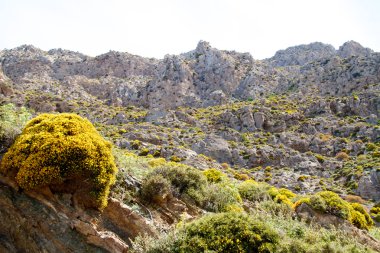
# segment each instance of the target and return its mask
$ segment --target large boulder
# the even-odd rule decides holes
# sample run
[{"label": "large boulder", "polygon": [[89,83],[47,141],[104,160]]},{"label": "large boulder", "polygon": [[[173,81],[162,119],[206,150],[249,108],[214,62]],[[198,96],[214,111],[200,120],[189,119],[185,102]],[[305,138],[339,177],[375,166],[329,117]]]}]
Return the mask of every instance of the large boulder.
[{"label": "large boulder", "polygon": [[203,154],[210,157],[215,159],[220,162],[230,162],[232,157],[228,142],[222,138],[216,135],[211,134],[211,135],[206,136],[206,137],[203,141],[195,143],[192,145],[192,149],[198,153]]}]

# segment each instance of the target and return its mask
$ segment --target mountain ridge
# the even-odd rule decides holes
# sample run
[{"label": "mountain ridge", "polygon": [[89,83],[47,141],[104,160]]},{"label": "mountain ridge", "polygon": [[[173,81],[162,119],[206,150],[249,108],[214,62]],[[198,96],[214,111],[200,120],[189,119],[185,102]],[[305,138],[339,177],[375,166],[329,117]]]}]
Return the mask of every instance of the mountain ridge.
[{"label": "mountain ridge", "polygon": [[[168,55],[163,59],[159,60],[113,51],[94,57],[90,57],[76,52],[59,49],[44,51],[32,46],[22,46],[9,50],[0,51],[0,59],[3,72],[16,84],[21,84],[24,80],[29,82],[37,81],[49,86],[53,82],[71,83],[83,89],[91,95],[96,96],[97,90],[101,90],[102,96],[98,97],[111,104],[127,106],[132,105],[154,108],[174,108],[180,106],[195,106],[199,107],[221,104],[238,99],[253,99],[267,94],[281,92],[298,87],[305,87],[312,82],[326,84],[320,88],[322,93],[328,93],[332,95],[343,95],[354,91],[360,86],[376,82],[380,79],[378,69],[380,55],[352,41],[344,43],[337,51],[332,46],[318,42],[305,45],[301,45],[278,51],[272,58],[261,60],[254,60],[250,54],[214,49],[208,42],[200,41],[195,50],[179,55]],[[169,103],[161,98],[173,95],[177,98]],[[110,89],[105,89],[106,84],[110,82],[117,83]],[[340,84],[335,90],[330,86],[332,82]]]}]

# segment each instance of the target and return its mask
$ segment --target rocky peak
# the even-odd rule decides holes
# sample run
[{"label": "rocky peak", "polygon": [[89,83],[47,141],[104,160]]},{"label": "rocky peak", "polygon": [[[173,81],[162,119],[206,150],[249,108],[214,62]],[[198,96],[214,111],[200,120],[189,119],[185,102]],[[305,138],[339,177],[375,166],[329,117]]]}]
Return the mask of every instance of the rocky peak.
[{"label": "rocky peak", "polygon": [[43,52],[42,50],[32,45],[28,45],[24,44],[26,45],[22,45],[14,49],[14,51],[30,52],[31,53],[39,53]]},{"label": "rocky peak", "polygon": [[200,40],[195,50],[196,53],[202,54],[206,54],[207,51],[211,49],[211,46],[209,42],[204,41]]},{"label": "rocky peak", "polygon": [[51,58],[52,62],[57,61],[73,61],[71,62],[77,61],[79,62],[89,58],[91,58],[81,53],[63,49],[59,48],[57,49],[52,49],[48,51],[47,50],[47,55]]},{"label": "rocky peak", "polygon": [[331,45],[318,42],[313,43],[307,44],[290,47],[284,50],[277,51],[273,57],[269,59],[269,62],[276,67],[283,66],[299,65],[303,65],[309,62],[318,60],[324,58],[330,58],[336,54],[335,48]]},{"label": "rocky peak", "polygon": [[125,78],[129,76],[141,76],[139,75],[149,76],[153,75],[153,72],[159,60],[146,58],[138,56],[123,52],[111,51],[110,52],[97,56],[88,62],[82,64],[82,69],[85,73],[86,76],[92,77],[109,76],[113,76],[121,78]]},{"label": "rocky peak", "polygon": [[347,58],[351,56],[369,56],[372,52],[373,54],[373,50],[364,47],[360,44],[357,42],[351,40],[346,42],[341,46],[339,48],[337,51],[337,53],[340,57],[345,58]]}]

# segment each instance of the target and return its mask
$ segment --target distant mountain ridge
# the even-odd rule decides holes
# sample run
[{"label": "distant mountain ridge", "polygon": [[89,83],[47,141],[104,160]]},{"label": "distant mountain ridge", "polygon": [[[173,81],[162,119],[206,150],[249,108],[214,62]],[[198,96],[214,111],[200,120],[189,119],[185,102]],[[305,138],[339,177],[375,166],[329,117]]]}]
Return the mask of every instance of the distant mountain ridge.
[{"label": "distant mountain ridge", "polygon": [[46,52],[30,45],[26,45],[0,52],[1,68],[5,76],[9,79],[16,90],[38,90],[49,89],[59,93],[66,92],[69,99],[73,91],[83,97],[94,97],[105,101],[109,104],[125,106],[133,105],[151,108],[174,108],[180,106],[190,106],[201,107],[226,103],[232,100],[242,100],[259,98],[268,94],[303,88],[303,92],[311,92],[310,84],[317,85],[320,94],[343,95],[359,90],[367,84],[379,82],[380,55],[354,41],[345,42],[337,51],[330,45],[319,42],[291,47],[277,52],[273,57],[263,60],[255,60],[250,54],[214,49],[208,42],[200,41],[195,50],[179,55],[168,55],[163,59],[146,58],[126,53],[112,51],[95,57],[86,56],[80,53],[61,49],[53,49]]}]

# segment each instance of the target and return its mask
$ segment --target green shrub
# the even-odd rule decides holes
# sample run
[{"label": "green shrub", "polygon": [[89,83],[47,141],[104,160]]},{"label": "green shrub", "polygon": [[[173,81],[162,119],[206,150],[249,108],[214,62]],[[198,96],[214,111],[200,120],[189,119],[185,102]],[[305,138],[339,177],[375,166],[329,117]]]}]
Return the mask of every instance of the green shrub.
[{"label": "green shrub", "polygon": [[370,213],[373,214],[380,214],[380,207],[373,206],[375,207],[371,208]]},{"label": "green shrub", "polygon": [[149,149],[148,148],[144,148],[140,150],[139,155],[140,156],[147,156],[149,153]]},{"label": "green shrub", "polygon": [[340,198],[339,195],[333,192],[329,191],[323,191],[317,193],[310,198],[310,204],[313,209],[328,213],[339,217],[348,220],[350,220],[350,211],[351,207],[349,203]]},{"label": "green shrub", "polygon": [[248,174],[244,173],[234,173],[234,178],[241,181],[245,181],[250,179],[251,178]]},{"label": "green shrub", "polygon": [[269,195],[268,191],[271,187],[271,186],[265,183],[259,183],[252,180],[248,180],[239,184],[238,189],[239,192],[242,198],[253,202],[258,201],[262,201],[271,199],[270,195]]},{"label": "green shrub", "polygon": [[135,140],[131,142],[131,148],[135,150],[139,149],[142,144],[140,140]]},{"label": "green shrub", "polygon": [[376,222],[380,222],[380,207],[377,207],[378,205],[379,204],[375,205],[372,209],[371,207],[370,213],[373,217]]},{"label": "green shrub", "polygon": [[179,163],[180,162],[183,160],[179,157],[174,155],[170,157],[170,161]]},{"label": "green shrub", "polygon": [[304,182],[308,177],[304,175],[302,175],[298,177],[297,181],[302,182]]},{"label": "green shrub", "polygon": [[326,202],[324,198],[321,196],[316,194],[316,195],[311,196],[310,199],[309,203],[312,207],[314,209],[322,212],[326,212],[327,208]]},{"label": "green shrub", "polygon": [[202,203],[203,200],[204,190],[207,185],[207,180],[205,176],[198,170],[192,167],[182,164],[174,162],[167,162],[165,165],[157,166],[155,170],[148,174],[144,181],[143,185],[157,175],[160,175],[167,180],[170,184],[171,194],[176,197],[183,198],[187,196],[194,200],[198,205]]},{"label": "green shrub", "polygon": [[153,157],[160,157],[161,155],[161,150],[155,150],[153,154]]},{"label": "green shrub", "polygon": [[162,203],[170,193],[170,189],[171,185],[169,181],[161,175],[159,174],[155,174],[157,175],[153,175],[143,182],[141,188],[141,194],[144,199],[149,202]]},{"label": "green shrub", "polygon": [[28,190],[46,186],[58,191],[79,191],[87,194],[89,196],[83,196],[84,205],[88,207],[96,207],[101,209],[106,206],[110,187],[114,182],[117,169],[114,162],[114,158],[111,152],[111,144],[103,139],[94,127],[89,121],[74,114],[65,114],[42,114],[28,122],[22,133],[4,156],[2,160],[0,169],[3,174],[15,179],[19,186],[24,189]]},{"label": "green shrub", "polygon": [[170,251],[160,250],[153,248],[146,250],[147,253],[160,252],[184,252],[188,253],[209,252],[228,252],[232,253],[243,252],[253,252],[264,253],[275,252],[279,241],[279,235],[262,222],[254,220],[249,216],[245,214],[228,212],[229,213],[210,214],[190,223],[186,224],[180,231],[178,236],[171,241],[171,243],[166,245],[166,250],[170,249]]},{"label": "green shrub", "polygon": [[277,216],[286,217],[284,216],[291,217],[293,213],[294,215],[294,211],[291,205],[291,202],[286,203],[280,200],[277,203],[273,200],[268,200],[266,201],[258,202],[257,205],[257,209],[274,216]]},{"label": "green shrub", "polygon": [[325,161],[325,157],[323,155],[317,154],[315,156],[318,161],[318,162],[323,163]]},{"label": "green shrub", "polygon": [[360,203],[350,203],[346,201],[339,197],[336,193],[328,191],[323,191],[317,193],[313,195],[309,198],[303,198],[299,200],[292,206],[296,209],[301,203],[306,203],[315,210],[337,216],[348,221],[358,228],[367,230],[373,225],[373,221],[370,216]]},{"label": "green shrub", "polygon": [[274,198],[274,202],[278,203],[282,203],[290,206],[291,207],[293,203],[289,199],[286,195],[280,194],[279,194]]},{"label": "green shrub", "polygon": [[366,146],[367,151],[373,151],[377,148],[376,144],[375,144],[371,142],[369,143],[367,143]]},{"label": "green shrub", "polygon": [[297,196],[296,195],[296,194],[291,191],[291,190],[284,188],[279,188],[278,190],[279,194],[284,195],[288,198],[291,199]]},{"label": "green shrub", "polygon": [[0,153],[4,152],[8,148],[9,148],[14,141],[17,136],[21,133],[22,129],[30,118],[32,117],[30,112],[24,107],[19,108],[12,104],[8,104],[0,106]]},{"label": "green shrub", "polygon": [[205,192],[206,192],[203,204],[203,208],[209,211],[217,212],[221,212],[225,211],[234,210],[236,211],[240,209],[240,204],[242,200],[238,190],[232,185],[228,184],[212,184],[207,187]]},{"label": "green shrub", "polygon": [[291,199],[295,197],[297,195],[290,190],[285,188],[281,188],[271,187],[268,189],[268,193],[271,197],[273,200],[278,194],[284,195],[288,198]]},{"label": "green shrub", "polygon": [[[353,253],[378,252],[368,244],[365,244],[358,236],[346,231],[338,229],[325,228],[318,226],[307,224],[289,215],[274,215],[273,212],[265,212],[266,209],[262,208],[263,204],[269,204],[269,206],[282,206],[288,208],[288,206],[275,203],[272,201],[266,201],[258,203],[258,209],[252,209],[249,218],[251,221],[263,224],[266,230],[273,231],[280,235],[280,241],[275,245],[275,249],[271,252],[286,253]],[[208,237],[209,241],[219,235],[214,233],[207,233],[207,231],[200,236],[198,234],[206,230],[198,230],[198,233],[193,233],[192,236],[188,236],[182,226],[175,230],[161,236],[159,238],[143,236],[136,238],[132,243],[134,247],[130,249],[132,253],[143,253],[190,252],[259,252],[256,248],[237,250],[224,249],[216,250],[209,248],[207,243],[205,242],[204,237]],[[198,241],[201,237],[203,244],[207,245],[208,249],[200,248],[191,249],[188,242],[195,237],[194,241]],[[380,238],[379,232],[375,227],[369,231],[373,237]],[[231,238],[235,241],[237,239],[234,232]],[[216,223],[210,223],[209,227]],[[184,249],[180,248],[184,245]]]}]

